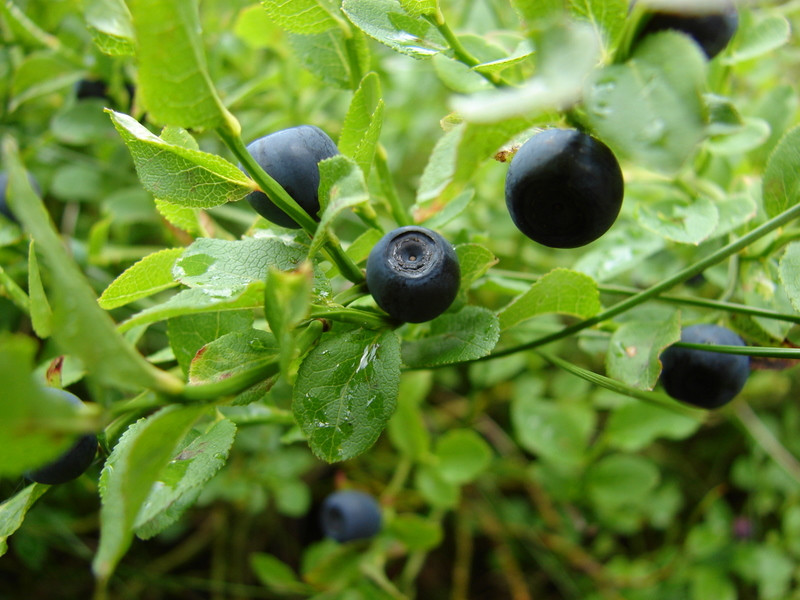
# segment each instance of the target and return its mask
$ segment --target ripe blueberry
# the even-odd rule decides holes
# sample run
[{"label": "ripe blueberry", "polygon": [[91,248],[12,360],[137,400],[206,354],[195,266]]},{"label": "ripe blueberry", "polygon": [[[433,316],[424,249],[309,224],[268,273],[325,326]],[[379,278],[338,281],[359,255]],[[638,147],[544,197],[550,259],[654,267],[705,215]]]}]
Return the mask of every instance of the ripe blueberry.
[{"label": "ripe blueberry", "polygon": [[[661,381],[667,393],[674,398],[701,408],[711,409],[720,407],[731,401],[743,388],[750,372],[748,356],[670,346],[661,355],[662,368]],[[724,327],[708,324],[699,324],[682,329],[681,341],[690,343],[745,346],[743,340],[735,333]]]},{"label": "ripe blueberry", "polygon": [[624,193],[624,181],[617,159],[606,145],[588,135],[575,130],[549,129],[536,134],[519,149],[507,172],[505,187],[506,204],[512,220],[520,231],[533,240],[543,245],[556,248],[573,248],[585,245],[597,239],[609,229],[619,215]]},{"label": "ripe blueberry", "polygon": [[460,281],[460,269],[457,256],[451,244],[435,231],[420,226],[406,226],[391,231],[378,241],[369,254],[366,267],[366,280],[368,289],[378,305],[393,318],[399,321],[417,323],[428,321],[438,316],[450,307],[458,292]]},{"label": "ripe blueberry", "polygon": [[[32,481],[44,484],[61,484],[75,479],[85,472],[91,464],[95,456],[97,448],[97,437],[93,434],[87,434],[82,436],[74,443],[72,447],[52,462],[38,469],[27,473],[26,477]],[[76,405],[81,405],[81,400],[69,392],[52,388],[47,388],[47,392],[61,397],[66,401]]]},{"label": "ripe blueberry", "polygon": [[[311,216],[318,221],[318,212],[320,208],[318,194],[320,179],[318,163],[340,153],[332,140],[320,129],[314,126],[303,125],[279,131],[260,138],[250,143],[247,149],[259,165],[284,188],[287,193]],[[253,191],[246,197],[254,209],[268,221],[287,228],[300,228],[295,221],[274,204],[272,200],[262,191]]]},{"label": "ripe blueberry", "polygon": [[[20,223],[10,210],[7,203],[8,174],[5,172],[0,172],[0,214],[7,219],[18,224]],[[35,178],[30,173],[28,174],[29,182],[38,195],[41,195],[41,189]]]},{"label": "ripe blueberry", "polygon": [[370,494],[353,490],[344,490],[332,493],[324,501],[321,508],[320,517],[321,526],[325,535],[339,542],[344,542],[372,537],[380,531],[381,525],[381,513],[379,504]]},{"label": "ripe blueberry", "polygon": [[688,35],[698,44],[709,59],[713,58],[723,50],[728,44],[737,30],[738,24],[738,13],[735,5],[731,4],[720,12],[701,14],[691,14],[662,11],[654,12],[639,34],[638,40],[649,34],[667,30],[674,30]]}]

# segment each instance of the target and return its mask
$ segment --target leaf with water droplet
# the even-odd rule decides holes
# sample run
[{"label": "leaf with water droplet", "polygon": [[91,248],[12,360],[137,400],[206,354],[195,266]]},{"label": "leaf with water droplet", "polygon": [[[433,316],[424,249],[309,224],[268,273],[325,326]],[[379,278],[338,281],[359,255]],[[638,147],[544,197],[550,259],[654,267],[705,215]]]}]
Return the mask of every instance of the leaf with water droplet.
[{"label": "leaf with water droplet", "polygon": [[319,457],[329,462],[346,460],[362,453],[375,442],[394,412],[399,385],[400,365],[399,339],[393,331],[379,332],[359,329],[341,333],[327,334],[320,344],[308,355],[300,366],[293,394],[293,410],[297,421],[307,438],[312,451]]}]

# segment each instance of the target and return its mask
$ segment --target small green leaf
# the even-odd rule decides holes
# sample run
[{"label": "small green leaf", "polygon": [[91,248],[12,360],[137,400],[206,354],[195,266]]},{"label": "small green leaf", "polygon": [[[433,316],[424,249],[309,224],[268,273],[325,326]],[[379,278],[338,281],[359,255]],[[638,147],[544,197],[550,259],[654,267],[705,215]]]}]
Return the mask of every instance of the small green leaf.
[{"label": "small green leaf", "polygon": [[698,46],[687,37],[676,32],[670,31],[647,36],[638,46],[631,60],[624,64],[616,64],[597,71],[589,80],[586,88],[585,101],[588,121],[599,137],[621,157],[632,157],[640,165],[662,173],[673,174],[682,167],[703,139],[706,122],[705,108],[701,94],[706,84],[706,61]]},{"label": "small green leaf", "polygon": [[461,278],[460,287],[462,292],[465,292],[494,265],[499,261],[496,256],[485,247],[478,244],[460,244],[455,247],[458,258],[461,271]]},{"label": "small green leaf", "polygon": [[402,7],[409,15],[414,17],[424,15],[435,15],[438,10],[438,0],[399,0]]},{"label": "small green leaf", "polygon": [[261,330],[251,329],[246,331],[239,331],[228,333],[211,342],[199,350],[191,364],[189,372],[189,383],[196,385],[218,382],[237,374],[258,369],[271,363],[277,364],[279,347],[273,334]]},{"label": "small green leaf", "polygon": [[697,245],[711,236],[717,227],[719,219],[719,214],[715,203],[706,197],[701,196],[691,199],[681,196],[674,196],[651,203],[637,205],[637,217],[640,225],[669,240],[681,243]]},{"label": "small green leaf", "polygon": [[791,34],[791,26],[784,16],[773,15],[765,18],[757,23],[743,29],[737,45],[732,52],[721,58],[724,64],[730,65],[749,60],[772,52],[784,45],[789,41]]},{"label": "small green leaf", "polygon": [[163,469],[154,483],[137,517],[134,525],[137,536],[142,539],[149,539],[177,520],[190,504],[182,501],[187,497],[195,498],[196,493],[225,463],[236,434],[236,426],[230,421],[223,419],[213,424],[208,430],[196,437],[188,437],[173,455],[172,459]]},{"label": "small green leaf", "polygon": [[492,450],[483,438],[472,430],[461,429],[463,430],[451,430],[446,433],[437,441],[434,455],[438,461],[434,466],[444,480],[450,483],[461,485],[472,481],[489,466],[492,458]]},{"label": "small green leaf", "polygon": [[[370,55],[365,36],[359,31],[354,31],[352,37],[347,37],[342,29],[337,27],[322,33],[305,35],[289,34],[288,39],[290,47],[303,66],[323,82],[344,89],[354,89],[358,84],[357,76],[370,69]],[[348,57],[352,51],[355,55],[355,65],[351,64]]]},{"label": "small green leaf", "polygon": [[415,472],[415,487],[426,501],[434,507],[444,509],[451,509],[457,506],[460,495],[460,487],[456,484],[445,481],[438,471],[430,465],[420,465]]},{"label": "small green leaf", "polygon": [[597,284],[591,277],[568,269],[559,268],[552,271],[533,284],[529,290],[515,299],[498,313],[501,329],[505,330],[536,315],[550,313],[564,314],[587,318],[597,314],[601,309]]},{"label": "small green leaf", "polygon": [[127,4],[132,16],[135,33],[138,71],[137,82],[137,99],[147,111],[150,119],[159,123],[187,128],[209,129],[223,127],[235,136],[241,132],[239,124],[223,105],[210,79],[205,58],[197,0],[129,0]]},{"label": "small green leaf", "polygon": [[393,331],[379,332],[361,329],[339,334],[329,334],[307,356],[301,364],[294,388],[292,405],[296,420],[305,434],[313,453],[327,462],[346,460],[362,453],[376,441],[395,409],[399,383],[400,367],[399,340]]},{"label": "small green leaf", "polygon": [[423,420],[422,412],[419,406],[431,389],[432,383],[431,373],[427,371],[407,371],[402,374],[397,401],[397,408],[388,425],[388,432],[392,443],[398,451],[416,461],[426,456],[430,448],[430,436]]},{"label": "small green leaf", "polygon": [[384,105],[381,95],[380,79],[376,73],[371,72],[363,78],[351,101],[343,126],[338,145],[339,150],[344,154],[354,159],[362,171],[366,181],[368,177],[382,127]]},{"label": "small green leaf", "polygon": [[800,311],[800,242],[794,242],[788,245],[779,263],[779,273],[781,282],[795,310]]},{"label": "small green leaf", "polygon": [[585,481],[589,495],[595,504],[604,509],[611,509],[622,506],[635,506],[645,500],[648,494],[655,489],[660,479],[660,474],[655,464],[646,458],[634,455],[622,454],[613,454],[603,458],[587,470]]},{"label": "small green leaf", "polygon": [[84,9],[84,16],[88,28],[91,33],[95,44],[102,53],[112,56],[131,56],[135,54],[135,47],[134,32],[131,14],[123,0],[89,0]]},{"label": "small green leaf", "polygon": [[678,413],[659,406],[634,400],[623,404],[612,413],[606,424],[605,433],[605,439],[609,445],[623,451],[634,452],[645,448],[658,438],[681,440],[691,436],[700,426],[703,420]]},{"label": "small green leaf", "polygon": [[184,252],[183,248],[161,250],[145,257],[127,269],[121,274],[107,287],[98,300],[98,304],[104,309],[109,310],[152,295],[178,285],[172,274],[172,269],[175,262]]},{"label": "small green leaf", "polygon": [[456,312],[447,312],[426,324],[427,330],[421,338],[404,341],[402,348],[403,363],[410,368],[425,368],[472,360],[488,355],[499,340],[499,324],[496,316],[490,310],[476,306],[466,306]]},{"label": "small green leaf", "polygon": [[251,329],[254,321],[253,311],[249,310],[187,315],[169,319],[167,323],[167,333],[170,345],[175,357],[184,373],[188,375],[191,362],[200,348],[224,335],[235,331]]},{"label": "small green leaf", "polygon": [[628,0],[569,0],[569,7],[572,14],[579,19],[587,21],[597,30],[602,33],[606,48],[610,50],[615,47],[622,33],[629,10]]},{"label": "small green leaf", "polygon": [[45,339],[51,335],[52,331],[52,311],[44,290],[35,249],[35,244],[32,239],[29,246],[28,275],[28,291],[30,299],[30,313],[32,326],[38,337]]},{"label": "small green leaf", "polygon": [[429,551],[439,546],[443,540],[444,532],[441,524],[416,514],[402,514],[394,517],[389,524],[388,529],[389,533],[397,539],[410,551]]},{"label": "small green leaf", "polygon": [[412,16],[405,12],[399,0],[371,0],[367,2],[360,0],[343,0],[342,9],[352,23],[366,34],[396,51],[418,59],[428,58],[447,49],[447,42],[433,25],[421,17]]},{"label": "small green leaf", "polygon": [[280,349],[280,361],[281,371],[284,375],[288,374],[289,365],[294,356],[294,340],[293,331],[296,325],[306,318],[310,308],[313,278],[312,268],[309,263],[303,263],[300,268],[294,271],[286,272],[270,267],[267,273],[265,291],[265,316],[271,330],[278,342]]},{"label": "small green leaf", "polygon": [[597,281],[607,281],[631,269],[666,246],[666,241],[660,236],[655,236],[649,231],[644,229],[637,223],[622,221],[617,221],[615,227],[594,244],[592,248],[574,263],[573,269],[586,274]]},{"label": "small green leaf", "polygon": [[658,322],[646,321],[633,321],[624,323],[612,335],[606,356],[606,368],[608,376],[641,390],[652,390],[655,386],[661,371],[659,356],[664,349],[673,343],[680,340],[680,329],[679,314],[674,312],[671,319]]},{"label": "small green leaf", "polygon": [[335,15],[335,7],[332,3],[325,0],[261,0],[261,4],[271,19],[282,28],[293,33],[302,34],[308,34],[321,33],[339,26],[339,21]]},{"label": "small green leaf", "polygon": [[29,485],[9,499],[0,504],[0,556],[4,555],[8,550],[7,540],[22,524],[27,512],[38,499],[50,487],[45,485],[35,483]]},{"label": "small green leaf", "polygon": [[266,553],[251,553],[250,558],[250,566],[261,583],[274,592],[282,594],[301,594],[310,593],[310,588],[301,582],[291,567],[274,556]]},{"label": "small green leaf", "polygon": [[800,126],[796,126],[784,135],[771,155],[767,164],[763,179],[763,189],[764,209],[769,217],[774,217],[795,205],[800,199]]},{"label": "small green leaf", "polygon": [[174,226],[192,235],[197,236],[204,234],[204,229],[200,221],[200,216],[201,209],[193,208],[172,203],[165,200],[155,199],[155,205],[158,212],[164,219]]},{"label": "small green leaf", "polygon": [[93,570],[101,585],[108,581],[119,561],[129,547],[134,535],[133,529],[136,518],[160,473],[174,455],[174,450],[198,419],[210,410],[207,406],[197,405],[189,406],[171,405],[129,427],[108,458],[102,472],[99,485],[102,502],[100,513],[100,542],[92,564]]},{"label": "small green leaf", "polygon": [[152,133],[130,116],[106,109],[114,125],[129,149],[142,185],[157,198],[184,206],[196,208],[208,208],[230,202],[240,200],[255,189],[255,184],[238,168],[221,157],[170,143]]}]

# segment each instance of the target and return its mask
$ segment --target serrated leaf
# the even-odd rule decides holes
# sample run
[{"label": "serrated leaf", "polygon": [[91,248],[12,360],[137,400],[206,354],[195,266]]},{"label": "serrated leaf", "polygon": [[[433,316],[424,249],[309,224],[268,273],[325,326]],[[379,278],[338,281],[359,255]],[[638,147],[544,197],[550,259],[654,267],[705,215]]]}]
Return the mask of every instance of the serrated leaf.
[{"label": "serrated leaf", "polygon": [[629,10],[628,0],[569,0],[569,10],[577,18],[589,22],[595,30],[602,35],[606,48],[610,49],[614,48],[623,30]]},{"label": "serrated leaf", "polygon": [[492,252],[485,247],[478,244],[473,244],[459,244],[455,248],[459,263],[461,274],[460,291],[465,292],[494,265],[499,261]]},{"label": "serrated leaf", "polygon": [[354,25],[371,37],[396,51],[418,59],[428,58],[448,48],[447,41],[432,24],[420,17],[415,17],[407,14],[398,0],[372,0],[368,2],[361,0],[343,0],[342,10]]},{"label": "serrated leaf", "polygon": [[136,327],[179,316],[224,311],[235,311],[243,309],[254,309],[263,306],[264,281],[257,281],[243,288],[238,288],[230,293],[222,292],[216,293],[212,290],[207,291],[203,289],[190,289],[181,291],[162,304],[141,311],[120,324],[118,328],[120,332],[128,331]]},{"label": "serrated leaf", "polygon": [[174,455],[174,449],[186,435],[197,420],[211,409],[207,406],[197,405],[190,406],[170,405],[151,416],[135,423],[126,431],[108,458],[102,471],[99,486],[102,503],[100,514],[100,542],[92,564],[93,571],[101,584],[108,581],[121,558],[130,546],[134,534],[133,529],[137,516],[160,473]]},{"label": "serrated leaf", "polygon": [[435,15],[438,9],[438,0],[399,0],[402,7],[410,16]]},{"label": "serrated leaf", "polygon": [[339,22],[334,12],[335,8],[329,3],[322,0],[261,0],[261,4],[271,19],[282,28],[293,33],[302,34],[308,34],[321,33],[339,26]]},{"label": "serrated leaf", "polygon": [[255,189],[255,184],[238,168],[221,157],[170,143],[152,133],[130,116],[106,109],[115,127],[130,151],[140,180],[143,186],[156,197],[179,205],[197,208],[208,208],[241,199]]},{"label": "serrated leaf", "polygon": [[404,341],[402,348],[403,363],[410,368],[421,368],[438,366],[476,359],[488,355],[497,343],[500,329],[497,317],[490,310],[477,306],[466,306],[456,312],[447,312],[428,323],[428,330],[422,338]]},{"label": "serrated leaf", "polygon": [[780,279],[786,293],[795,309],[800,312],[800,242],[794,242],[788,245],[779,263],[779,269]]},{"label": "serrated leaf", "polygon": [[35,243],[32,239],[29,246],[28,275],[28,292],[30,300],[30,315],[33,328],[39,338],[46,339],[52,334],[52,310],[46,296],[42,281],[35,249]]},{"label": "serrated leaf", "polygon": [[145,257],[127,269],[114,280],[99,297],[98,303],[102,308],[109,310],[152,295],[178,285],[172,274],[172,269],[175,262],[184,252],[183,248],[161,250]]},{"label": "serrated leaf", "polygon": [[331,463],[352,458],[368,449],[377,439],[394,411],[398,391],[400,372],[399,340],[393,331],[379,332],[359,329],[340,334],[328,335],[307,356],[300,365],[293,393],[293,412],[315,455]]},{"label": "serrated leaf", "polygon": [[333,224],[339,214],[346,210],[367,203],[369,199],[369,194],[364,176],[359,167],[353,160],[342,155],[338,155],[324,160],[319,163],[320,181],[319,195],[322,208],[319,225],[316,231],[309,250],[309,256],[313,257],[321,250],[325,242],[333,236]]},{"label": "serrated leaf", "polygon": [[680,324],[679,315],[676,311],[670,319],[657,322],[626,322],[615,331],[610,340],[606,357],[606,368],[608,376],[641,390],[653,390],[658,380],[662,368],[658,358],[665,348],[680,339]]},{"label": "serrated leaf", "polygon": [[375,72],[366,75],[362,80],[351,101],[343,126],[338,145],[339,151],[355,160],[364,174],[367,180],[382,126],[384,105],[381,96],[380,78]]},{"label": "serrated leaf", "polygon": [[0,504],[0,557],[6,553],[8,548],[7,541],[10,536],[21,526],[28,511],[36,501],[50,487],[45,485],[35,483],[29,485],[9,499]]},{"label": "serrated leaf", "polygon": [[84,16],[87,26],[91,33],[95,44],[101,52],[111,56],[131,56],[135,54],[134,32],[131,14],[123,0],[91,0],[85,5]]},{"label": "serrated leaf", "polygon": [[264,366],[274,363],[276,374],[278,370],[277,363],[280,349],[273,334],[262,330],[251,329],[244,331],[237,331],[225,334],[201,348],[192,361],[189,372],[189,383],[197,385],[218,382],[240,373],[256,370]]},{"label": "serrated leaf", "polygon": [[596,282],[588,275],[566,269],[560,268],[552,271],[533,284],[528,291],[516,298],[498,313],[501,329],[505,330],[536,315],[550,313],[565,314],[585,318],[593,316],[602,309]]},{"label": "serrated leaf", "polygon": [[209,77],[203,45],[197,0],[129,0],[127,4],[132,15],[135,34],[138,70],[137,83],[137,99],[147,111],[150,119],[159,123],[187,128],[209,129],[223,127],[236,136],[240,131],[239,124],[223,105]]},{"label": "serrated leaf", "polygon": [[164,374],[148,363],[135,349],[122,338],[108,314],[99,307],[93,290],[79,268],[66,252],[42,202],[32,189],[26,173],[19,160],[16,148],[7,139],[3,146],[3,162],[10,175],[7,198],[13,211],[36,242],[37,248],[43,258],[50,285],[48,298],[53,309],[53,336],[64,352],[75,355],[91,368],[92,375],[104,383],[137,389],[144,387],[160,389],[171,383]]},{"label": "serrated leaf", "polygon": [[160,199],[155,199],[155,206],[159,214],[168,222],[172,225],[196,237],[205,233],[199,217],[201,209],[193,208],[176,204]]},{"label": "serrated leaf", "polygon": [[796,126],[784,135],[771,155],[767,164],[763,179],[763,191],[764,209],[769,217],[774,217],[795,205],[800,199],[800,126]]},{"label": "serrated leaf", "polygon": [[151,488],[134,525],[137,536],[142,539],[149,539],[177,520],[190,504],[185,501],[187,497],[196,500],[196,492],[225,464],[237,430],[236,426],[229,420],[220,420],[214,424],[205,432],[191,440],[187,438],[169,462],[162,470]]},{"label": "serrated leaf", "polygon": [[176,360],[185,374],[188,375],[191,362],[200,348],[230,332],[252,328],[254,319],[253,312],[249,310],[234,311],[187,315],[169,319],[167,323],[167,335]]},{"label": "serrated leaf", "polygon": [[698,46],[686,36],[672,31],[647,36],[638,46],[631,60],[624,64],[616,64],[597,71],[588,81],[585,93],[586,112],[589,123],[599,137],[620,157],[632,157],[638,164],[669,175],[678,171],[695,151],[704,136],[706,117],[701,95],[705,88],[707,63]]},{"label": "serrated leaf", "polygon": [[461,485],[471,482],[490,465],[492,457],[492,450],[488,443],[476,432],[466,429],[450,430],[437,440],[434,455],[436,459],[435,468],[444,480],[450,483]]},{"label": "serrated leaf", "polygon": [[719,213],[714,202],[703,196],[691,199],[681,196],[673,196],[650,203],[640,203],[637,207],[637,218],[641,225],[666,239],[680,243],[697,245],[711,236],[717,227],[719,219]]}]

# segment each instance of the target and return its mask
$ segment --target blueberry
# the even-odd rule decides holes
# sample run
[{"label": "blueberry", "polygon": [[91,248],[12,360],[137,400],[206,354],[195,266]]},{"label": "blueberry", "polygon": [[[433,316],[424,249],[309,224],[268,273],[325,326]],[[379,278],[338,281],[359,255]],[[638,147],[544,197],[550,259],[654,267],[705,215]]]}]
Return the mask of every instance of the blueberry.
[{"label": "blueberry", "polygon": [[[8,182],[8,174],[5,172],[0,172],[0,215],[13,222],[19,224],[19,222],[13,214],[8,206],[6,197]],[[41,195],[41,189],[35,178],[29,172],[28,177],[31,185],[38,195]]]},{"label": "blueberry", "polygon": [[649,34],[667,30],[674,30],[688,35],[698,44],[709,59],[713,58],[726,47],[736,32],[738,25],[738,13],[736,7],[732,3],[720,12],[704,14],[690,14],[661,11],[654,12],[639,34],[638,40]]},{"label": "blueberry", "polygon": [[[743,388],[750,372],[749,357],[744,355],[738,355],[670,346],[662,353],[660,358],[662,365],[661,381],[667,393],[674,398],[701,408],[711,409],[720,407],[731,401]],[[735,333],[724,327],[708,324],[699,324],[682,329],[681,341],[690,343],[745,346],[743,340]]]},{"label": "blueberry", "polygon": [[381,511],[378,502],[369,494],[353,490],[345,490],[332,493],[324,501],[321,508],[320,517],[321,526],[325,535],[339,542],[345,542],[358,539],[371,538],[379,532],[381,527]]},{"label": "blueberry", "polygon": [[[40,468],[26,474],[27,478],[32,481],[44,484],[61,484],[77,478],[86,471],[94,459],[98,445],[97,437],[93,434],[86,434],[79,438],[72,447],[55,460]],[[81,405],[81,400],[69,392],[52,388],[47,388],[48,393],[54,394],[75,405]]]},{"label": "blueberry", "polygon": [[[247,149],[259,165],[286,190],[289,195],[311,216],[318,221],[318,212],[320,208],[318,194],[320,179],[318,163],[339,153],[335,143],[320,129],[314,126],[304,125],[279,131],[260,138],[250,143]],[[260,191],[256,191],[249,194],[247,198],[254,209],[268,221],[287,228],[300,228],[298,224],[278,207],[273,202],[266,194]]]},{"label": "blueberry", "polygon": [[366,280],[368,289],[378,305],[393,318],[399,321],[417,323],[428,321],[436,317],[449,308],[458,293],[460,281],[460,269],[457,256],[451,244],[435,231],[420,226],[406,226],[391,231],[378,241],[369,254],[366,267]]},{"label": "blueberry", "polygon": [[605,233],[615,221],[620,211],[624,192],[624,181],[618,161],[610,149],[603,143],[582,132],[566,129],[549,129],[536,134],[523,145],[516,154],[507,173],[505,187],[506,204],[511,217],[518,229],[528,237],[545,246],[556,248],[575,248],[592,242]]}]

